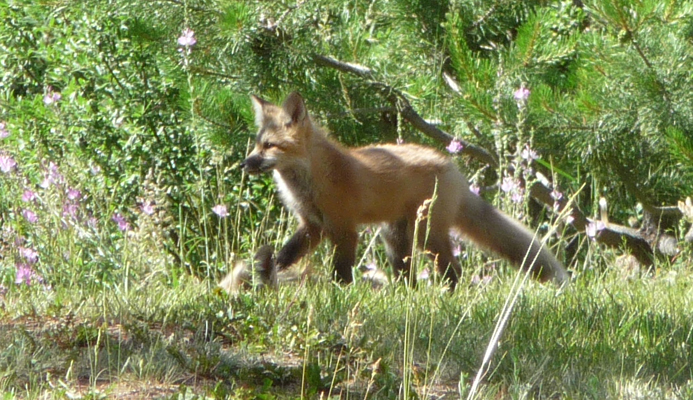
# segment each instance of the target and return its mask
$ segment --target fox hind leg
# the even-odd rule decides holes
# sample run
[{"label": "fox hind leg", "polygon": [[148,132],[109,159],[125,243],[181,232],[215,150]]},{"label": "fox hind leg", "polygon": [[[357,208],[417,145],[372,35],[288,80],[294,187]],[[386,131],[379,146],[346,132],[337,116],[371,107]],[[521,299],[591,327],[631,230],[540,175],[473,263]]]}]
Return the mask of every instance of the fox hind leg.
[{"label": "fox hind leg", "polygon": [[413,283],[416,277],[410,274],[411,266],[412,238],[411,225],[408,219],[403,218],[394,222],[383,224],[381,231],[381,236],[384,240],[389,261],[397,278],[406,278]]},{"label": "fox hind leg", "polygon": [[449,228],[432,228],[424,242],[426,250],[430,252],[435,264],[438,273],[445,280],[449,282],[454,290],[461,274],[461,267],[457,259],[453,253],[453,248],[451,240],[449,236]]}]

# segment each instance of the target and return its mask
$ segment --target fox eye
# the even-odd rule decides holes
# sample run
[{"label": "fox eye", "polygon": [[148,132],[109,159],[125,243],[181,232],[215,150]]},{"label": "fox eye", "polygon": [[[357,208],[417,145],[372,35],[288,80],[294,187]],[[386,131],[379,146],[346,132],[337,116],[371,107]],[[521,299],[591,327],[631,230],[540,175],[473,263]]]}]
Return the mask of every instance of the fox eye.
[{"label": "fox eye", "polygon": [[263,147],[265,148],[263,149],[268,149],[272,148],[276,146],[274,143],[268,142],[264,142]]}]

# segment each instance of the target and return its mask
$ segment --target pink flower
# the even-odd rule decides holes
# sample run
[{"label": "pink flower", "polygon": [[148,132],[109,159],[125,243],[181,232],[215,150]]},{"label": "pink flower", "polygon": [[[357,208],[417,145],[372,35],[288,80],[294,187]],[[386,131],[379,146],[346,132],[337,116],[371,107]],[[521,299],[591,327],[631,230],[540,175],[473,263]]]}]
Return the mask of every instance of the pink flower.
[{"label": "pink flower", "polygon": [[456,154],[460,152],[463,148],[463,146],[459,139],[455,138],[454,137],[446,148],[446,150],[452,154]]},{"label": "pink flower", "polygon": [[9,132],[6,128],[6,124],[4,121],[0,121],[0,139],[3,139],[9,136]]},{"label": "pink flower", "polygon": [[77,216],[78,209],[78,205],[73,203],[68,203],[63,206],[63,217],[69,217],[76,218]]},{"label": "pink flower", "polygon": [[194,36],[194,31],[188,28],[185,28],[182,33],[183,34],[179,37],[178,37],[177,41],[180,46],[190,47],[196,44],[196,39]]},{"label": "pink flower", "polygon": [[31,265],[35,264],[38,260],[38,252],[30,248],[20,247],[18,249],[20,257],[24,259],[27,263],[27,264]]},{"label": "pink flower", "polygon": [[538,154],[527,145],[522,151],[521,153],[521,157],[525,160],[529,161],[533,160],[538,159]]},{"label": "pink flower", "polygon": [[405,143],[403,138],[399,137],[396,140],[396,144],[399,145],[400,145]]},{"label": "pink flower", "polygon": [[18,236],[16,236],[14,240],[14,245],[18,247],[19,247],[23,246],[26,241],[26,238],[20,235]]},{"label": "pink flower", "polygon": [[421,281],[424,281],[429,279],[431,274],[430,268],[426,267],[418,274],[417,279]]},{"label": "pink flower", "polygon": [[59,173],[58,167],[55,163],[51,161],[48,166],[44,173],[44,179],[39,186],[45,189],[49,187],[53,184],[60,183],[64,182],[64,177]]},{"label": "pink flower", "polygon": [[155,210],[154,205],[155,207],[155,203],[153,201],[150,201],[142,203],[141,207],[142,212],[146,214],[147,215],[153,215]]},{"label": "pink flower", "polygon": [[115,213],[112,218],[113,221],[117,224],[119,229],[123,232],[129,231],[130,230],[130,226],[129,224],[121,214],[117,213]]},{"label": "pink flower", "polygon": [[18,264],[17,267],[15,284],[17,285],[26,284],[27,286],[31,284],[31,279],[33,275],[34,277],[34,272],[28,264]]},{"label": "pink flower", "polygon": [[511,195],[511,199],[513,202],[518,204],[523,202],[524,200],[524,191],[522,188],[518,188],[518,190],[515,190]]},{"label": "pink flower", "polygon": [[17,164],[16,162],[11,156],[3,154],[4,155],[0,155],[0,170],[4,173],[8,173],[12,171],[16,166]]},{"label": "pink flower", "polygon": [[451,153],[452,154],[456,154],[460,152],[464,147],[460,141],[459,139],[455,138],[450,141],[450,143],[445,149]]},{"label": "pink flower", "polygon": [[23,194],[22,197],[22,201],[27,202],[31,202],[35,200],[37,196],[36,197],[36,193],[28,189],[26,189]]},{"label": "pink flower", "polygon": [[21,213],[22,215],[29,223],[34,224],[38,222],[38,218],[36,214],[32,211],[28,209],[23,209]]},{"label": "pink flower", "polygon": [[53,89],[49,87],[49,90],[47,94],[43,96],[43,101],[46,106],[49,106],[61,100],[62,96],[59,92],[57,92],[53,91]]},{"label": "pink flower", "polygon": [[501,184],[501,190],[504,192],[508,193],[516,191],[519,187],[519,186],[516,179],[510,176],[505,176]]},{"label": "pink flower", "polygon": [[478,196],[479,196],[480,192],[480,187],[475,183],[471,184],[470,184],[469,188],[472,193]]},{"label": "pink flower", "polygon": [[375,271],[379,268],[377,268],[377,264],[373,261],[370,261],[369,263],[365,265],[365,269],[369,271]]},{"label": "pink flower", "polygon": [[588,237],[592,238],[596,238],[597,235],[599,231],[603,230],[607,227],[606,226],[603,221],[598,221],[594,222],[590,222],[587,226],[585,231]]},{"label": "pink flower", "polygon": [[67,198],[70,200],[80,200],[82,196],[81,192],[80,191],[76,189],[70,188],[67,193]]},{"label": "pink flower", "polygon": [[454,257],[459,257],[462,253],[462,246],[460,243],[456,243],[453,248],[452,251]]},{"label": "pink flower", "polygon": [[518,103],[522,102],[522,103],[526,102],[530,94],[531,93],[529,89],[524,86],[524,84],[522,84],[520,88],[515,91],[513,95],[515,99]]},{"label": "pink flower", "polygon": [[554,200],[558,201],[562,199],[563,198],[563,194],[556,189],[555,189],[551,192],[551,196]]},{"label": "pink flower", "polygon": [[230,215],[228,212],[226,205],[220,204],[213,207],[212,206],[212,211],[221,218],[224,218]]}]

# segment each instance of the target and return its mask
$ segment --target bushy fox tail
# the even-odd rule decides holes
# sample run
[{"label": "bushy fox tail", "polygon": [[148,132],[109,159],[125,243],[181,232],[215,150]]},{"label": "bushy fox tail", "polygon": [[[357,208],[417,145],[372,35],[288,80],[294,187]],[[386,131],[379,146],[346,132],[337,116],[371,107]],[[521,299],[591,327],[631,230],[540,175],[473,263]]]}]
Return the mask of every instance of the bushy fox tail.
[{"label": "bushy fox tail", "polygon": [[551,280],[558,284],[569,281],[569,275],[563,266],[546,247],[541,245],[540,239],[534,237],[533,233],[523,225],[495,208],[479,196],[470,195],[465,200],[458,213],[457,226],[465,235],[480,245],[495,252],[511,261],[517,266],[522,266],[525,270],[529,268],[533,277],[543,282]]},{"label": "bushy fox tail", "polygon": [[227,275],[219,284],[222,289],[228,293],[234,295],[238,294],[243,289],[247,289],[255,287],[268,287],[275,290],[277,286],[277,270],[272,247],[268,245],[260,247],[255,256],[253,265],[249,265],[242,261],[237,263]]}]

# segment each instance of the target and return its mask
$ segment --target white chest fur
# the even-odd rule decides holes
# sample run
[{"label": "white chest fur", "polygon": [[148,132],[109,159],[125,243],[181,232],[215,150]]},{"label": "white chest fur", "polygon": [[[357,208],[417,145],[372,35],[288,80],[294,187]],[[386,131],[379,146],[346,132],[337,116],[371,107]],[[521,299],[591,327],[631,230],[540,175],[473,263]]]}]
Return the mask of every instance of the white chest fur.
[{"label": "white chest fur", "polygon": [[300,218],[307,222],[319,225],[323,224],[322,213],[316,205],[314,197],[314,192],[309,179],[305,176],[288,174],[283,176],[281,172],[274,170],[273,176],[282,200],[287,207]]}]

